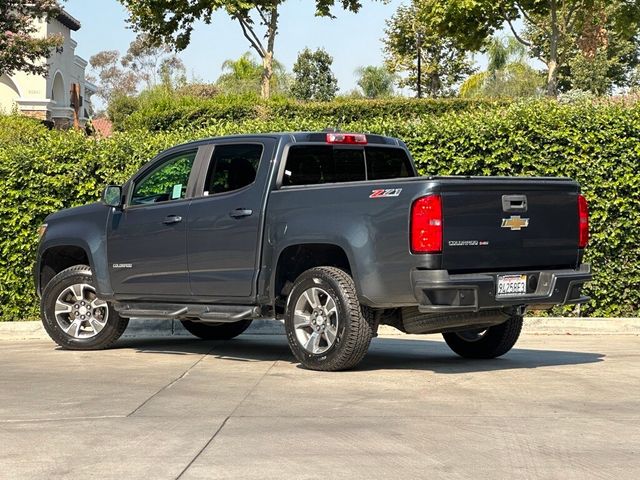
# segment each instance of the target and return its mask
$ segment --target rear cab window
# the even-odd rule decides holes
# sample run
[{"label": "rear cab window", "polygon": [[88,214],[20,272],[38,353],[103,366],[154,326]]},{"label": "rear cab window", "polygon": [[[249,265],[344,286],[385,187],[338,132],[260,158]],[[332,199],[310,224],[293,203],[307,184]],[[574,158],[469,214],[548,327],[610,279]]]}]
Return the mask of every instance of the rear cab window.
[{"label": "rear cab window", "polygon": [[361,147],[330,145],[294,145],[289,148],[284,171],[282,186],[290,186],[352,182],[357,181],[390,179],[411,177],[415,176],[411,161],[405,150],[397,147],[387,147],[369,146]]}]

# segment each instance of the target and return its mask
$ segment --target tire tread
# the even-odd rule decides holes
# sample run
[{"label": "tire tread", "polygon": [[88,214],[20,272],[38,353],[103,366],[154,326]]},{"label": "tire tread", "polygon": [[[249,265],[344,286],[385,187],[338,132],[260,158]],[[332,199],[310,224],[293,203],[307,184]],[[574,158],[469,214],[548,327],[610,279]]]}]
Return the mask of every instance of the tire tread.
[{"label": "tire tread", "polygon": [[41,302],[41,316],[44,328],[52,339],[60,346],[65,349],[72,350],[102,350],[111,347],[122,335],[128,326],[129,320],[120,316],[110,304],[109,309],[109,317],[108,324],[114,325],[113,329],[101,336],[102,332],[87,341],[79,341],[76,339],[71,339],[62,332],[55,322],[55,320],[49,320],[46,313],[46,303],[50,293],[54,289],[62,282],[74,276],[87,276],[91,278],[90,284],[92,283],[93,275],[89,266],[85,265],[75,265],[64,270],[55,275],[43,290]]},{"label": "tire tread", "polygon": [[474,342],[465,341],[455,333],[443,333],[443,337],[450,348],[456,353],[464,358],[481,359],[491,359],[499,357],[505,354],[511,350],[519,338],[523,324],[523,318],[520,316],[512,316],[504,323],[489,328],[484,338]]},{"label": "tire tread", "polygon": [[298,279],[305,277],[328,277],[334,281],[346,299],[346,315],[351,318],[338,354],[324,362],[308,362],[294,351],[298,359],[308,368],[324,371],[334,371],[347,370],[353,368],[362,361],[368,350],[371,341],[374,335],[373,328],[373,310],[360,305],[353,279],[347,272],[336,267],[322,266],[305,271]]},{"label": "tire tread", "polygon": [[244,332],[251,325],[252,321],[251,319],[230,323],[224,323],[217,325],[208,324],[200,322],[196,322],[188,320],[181,320],[182,325],[188,332],[197,337],[204,340],[229,340],[236,337]]}]

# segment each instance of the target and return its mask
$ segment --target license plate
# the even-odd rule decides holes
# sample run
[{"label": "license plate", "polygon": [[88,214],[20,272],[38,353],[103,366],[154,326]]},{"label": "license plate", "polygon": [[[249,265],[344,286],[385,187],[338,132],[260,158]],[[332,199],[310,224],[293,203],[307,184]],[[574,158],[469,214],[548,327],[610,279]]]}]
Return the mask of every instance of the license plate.
[{"label": "license plate", "polygon": [[506,276],[498,276],[497,285],[497,296],[512,296],[526,294],[527,279],[527,275],[508,275]]}]

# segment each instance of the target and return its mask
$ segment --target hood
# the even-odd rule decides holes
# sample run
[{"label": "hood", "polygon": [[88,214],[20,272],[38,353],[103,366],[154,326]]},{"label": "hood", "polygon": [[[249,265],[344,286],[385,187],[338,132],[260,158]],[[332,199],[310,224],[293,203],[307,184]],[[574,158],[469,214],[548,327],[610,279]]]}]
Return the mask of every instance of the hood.
[{"label": "hood", "polygon": [[80,216],[88,216],[93,215],[101,217],[105,217],[110,209],[101,202],[96,202],[91,204],[65,209],[53,213],[46,217],[44,223],[50,223],[73,218]]}]

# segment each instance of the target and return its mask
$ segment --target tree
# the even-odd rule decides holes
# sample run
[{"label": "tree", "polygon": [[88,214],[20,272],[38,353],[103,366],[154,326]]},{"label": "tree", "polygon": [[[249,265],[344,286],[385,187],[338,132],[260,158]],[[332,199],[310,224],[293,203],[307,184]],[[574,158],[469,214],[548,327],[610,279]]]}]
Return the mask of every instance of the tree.
[{"label": "tree", "polygon": [[146,87],[150,88],[161,83],[179,83],[179,79],[172,78],[175,76],[184,76],[185,68],[184,64],[180,58],[175,54],[169,46],[152,42],[148,34],[140,34],[129,46],[126,54],[121,61],[121,65],[129,70],[136,75],[139,81],[146,83]]},{"label": "tree", "polygon": [[[636,24],[640,11],[639,3],[626,0],[477,0],[471,2],[467,0],[422,0],[421,5],[422,17],[429,26],[443,35],[452,36],[466,48],[473,51],[481,50],[486,40],[505,24],[519,42],[529,49],[532,56],[541,60],[547,67],[546,93],[550,96],[556,96],[558,91],[559,72],[564,65],[578,38],[587,24],[594,21],[594,13],[603,5],[616,4],[621,7],[612,23],[630,32]],[[524,23],[525,29],[524,33],[519,33],[516,24],[519,20]]]},{"label": "tree", "polygon": [[585,17],[577,30],[577,37],[568,50],[566,62],[559,69],[559,88],[563,90],[576,89],[590,92],[597,95],[607,94],[617,87],[630,87],[633,82],[633,74],[640,61],[638,56],[640,52],[640,17],[624,2],[595,2],[591,9],[591,14]]},{"label": "tree", "polygon": [[121,58],[120,53],[116,50],[103,51],[90,57],[89,63],[93,71],[87,78],[97,84],[98,90],[96,95],[108,104],[120,96],[131,96],[136,94],[141,83],[145,84],[148,89],[161,84],[173,88],[177,85],[185,83],[185,68],[183,62],[165,46],[149,43],[149,38],[143,35],[137,38],[131,43],[125,56]]},{"label": "tree", "polygon": [[488,60],[487,70],[470,76],[462,85],[459,92],[462,97],[525,97],[538,95],[542,91],[543,81],[541,74],[529,65],[527,61],[526,48],[513,37],[509,37],[505,40],[497,37],[493,37],[486,48]]},{"label": "tree", "polygon": [[399,87],[407,87],[421,95],[422,91],[433,97],[451,94],[457,84],[474,71],[471,61],[465,49],[461,48],[452,37],[442,35],[422,19],[422,3],[414,0],[409,6],[402,5],[387,23],[385,30],[384,44],[385,64],[388,70],[395,74],[406,74],[398,81]]},{"label": "tree", "polygon": [[96,96],[109,105],[117,96],[128,96],[136,94],[139,78],[136,73],[123,67],[121,62],[120,53],[116,50],[111,50],[107,51],[102,51],[90,57],[89,64],[94,72],[86,77],[94,83],[96,83],[97,88]]},{"label": "tree", "polygon": [[385,67],[368,66],[359,68],[355,73],[359,76],[357,83],[366,98],[371,98],[390,97],[393,93],[393,85],[396,79],[395,75],[391,74]]},{"label": "tree", "polygon": [[17,70],[43,76],[48,73],[48,66],[44,60],[50,56],[52,49],[62,45],[64,39],[59,35],[40,38],[35,37],[38,28],[35,21],[40,19],[46,21],[60,13],[60,9],[56,0],[31,0],[27,3],[23,0],[0,0],[0,74],[13,75]]},{"label": "tree", "polygon": [[[228,59],[222,65],[222,73],[216,82],[217,87],[223,92],[232,93],[259,93],[261,89],[261,83],[263,67],[255,59],[250,52],[247,52],[236,60]],[[282,64],[274,60],[273,63],[273,74],[271,78],[270,91],[281,92],[286,91],[287,85],[287,75]]]},{"label": "tree", "polygon": [[324,49],[319,49],[313,52],[306,47],[299,55],[293,67],[294,78],[290,93],[298,99],[304,100],[329,101],[333,99],[338,89],[336,78],[331,70],[333,59]]},{"label": "tree", "polygon": [[[146,32],[156,41],[172,45],[179,50],[183,50],[189,45],[195,21],[200,20],[207,24],[211,23],[213,14],[219,10],[223,10],[240,25],[243,34],[262,61],[261,91],[263,98],[269,98],[271,90],[271,79],[273,75],[273,66],[275,39],[278,32],[279,7],[286,0],[260,0],[256,1],[240,0],[175,0],[170,2],[166,0],[119,0],[130,12],[130,22],[136,30]],[[316,15],[333,18],[331,8],[337,3],[345,10],[358,12],[361,6],[361,0],[315,0]]]}]

